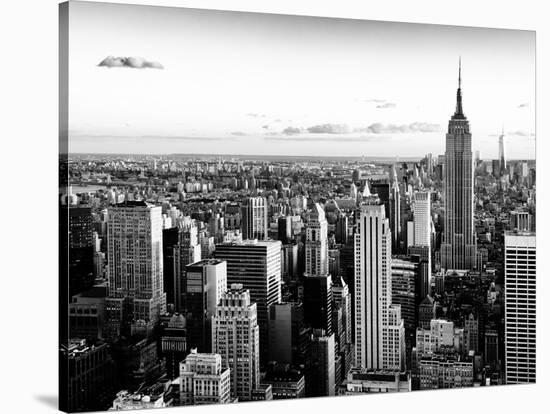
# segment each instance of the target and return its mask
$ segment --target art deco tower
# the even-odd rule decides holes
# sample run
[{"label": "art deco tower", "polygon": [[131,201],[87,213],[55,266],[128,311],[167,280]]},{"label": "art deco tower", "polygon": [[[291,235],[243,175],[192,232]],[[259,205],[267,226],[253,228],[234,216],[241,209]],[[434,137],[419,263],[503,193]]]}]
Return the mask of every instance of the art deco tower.
[{"label": "art deco tower", "polygon": [[472,138],[469,128],[469,123],[463,112],[461,86],[461,70],[459,62],[459,76],[457,94],[456,110],[449,122],[446,140],[444,190],[445,212],[444,231],[441,249],[441,267],[449,269],[471,269],[475,267],[476,261],[476,248],[474,238],[473,215],[474,206],[473,193],[473,185]]}]

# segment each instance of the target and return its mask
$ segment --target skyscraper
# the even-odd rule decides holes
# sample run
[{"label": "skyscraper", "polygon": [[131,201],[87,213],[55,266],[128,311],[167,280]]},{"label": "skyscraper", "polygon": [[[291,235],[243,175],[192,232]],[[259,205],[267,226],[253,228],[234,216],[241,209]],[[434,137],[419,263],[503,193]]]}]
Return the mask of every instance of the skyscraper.
[{"label": "skyscraper", "polygon": [[173,273],[174,287],[173,285],[175,311],[183,314],[185,310],[186,267],[189,263],[194,263],[201,260],[201,246],[198,240],[198,229],[194,220],[187,220],[178,223],[178,240],[173,249],[173,264],[174,268]]},{"label": "skyscraper", "polygon": [[359,214],[359,221],[358,232],[355,237],[355,331],[356,363],[360,368],[400,370],[404,368],[405,345],[404,328],[400,306],[392,305],[391,292],[391,234],[388,221],[385,216],[384,205],[362,205]]},{"label": "skyscraper", "polygon": [[505,148],[504,133],[504,129],[503,129],[501,134],[499,137],[499,158],[500,176],[502,176],[506,173],[507,169],[506,158]]},{"label": "skyscraper", "polygon": [[444,175],[444,191],[445,217],[443,239],[441,249],[441,267],[449,269],[473,269],[476,264],[476,248],[474,234],[473,214],[474,210],[473,187],[472,138],[469,127],[469,123],[463,112],[462,101],[460,65],[457,95],[456,110],[449,123],[446,138],[446,145]]},{"label": "skyscraper", "polygon": [[414,226],[413,245],[416,246],[425,246],[429,247],[431,244],[431,221],[430,192],[415,192],[413,195],[413,222]]},{"label": "skyscraper", "polygon": [[269,351],[269,361],[275,361],[280,364],[287,364],[297,366],[304,364],[309,348],[311,329],[305,327],[303,305],[300,303],[282,303],[271,305],[269,309],[269,338],[270,342]]},{"label": "skyscraper", "polygon": [[231,395],[242,401],[251,401],[252,391],[259,386],[259,332],[256,303],[251,303],[250,292],[244,289],[242,284],[232,284],[229,290],[223,294],[212,321],[212,336],[213,352],[221,355],[223,368],[231,368]]},{"label": "skyscraper", "polygon": [[312,336],[311,355],[312,367],[311,376],[306,377],[306,396],[335,396],[335,334],[327,335],[321,330],[316,330]]},{"label": "skyscraper", "polygon": [[188,332],[187,337],[188,348],[197,348],[202,352],[211,352],[211,318],[215,314],[216,308],[223,294],[227,289],[227,263],[216,259],[206,259],[186,266],[185,306]]},{"label": "skyscraper", "polygon": [[[397,252],[400,250],[401,228],[401,198],[398,181],[394,178],[391,185],[389,205],[390,207],[390,223],[392,235],[392,251]],[[392,176],[396,178],[395,167],[393,164],[392,169]]]},{"label": "skyscraper", "polygon": [[328,225],[324,211],[318,203],[315,203],[312,210],[307,214],[305,253],[306,262],[305,267],[305,276],[326,276],[328,273]]},{"label": "skyscraper", "polygon": [[267,200],[263,197],[251,197],[246,200],[246,202],[241,208],[241,224],[243,239],[250,239],[267,240],[268,236]]},{"label": "skyscraper", "polygon": [[108,266],[109,288],[106,304],[107,337],[112,338],[122,334],[144,334],[149,335],[158,323],[160,315],[166,312],[166,295],[163,290],[162,229],[161,206],[152,206],[142,201],[134,201],[110,207],[108,213]]},{"label": "skyscraper", "polygon": [[304,309],[306,322],[314,329],[323,329],[328,336],[332,333],[332,328],[331,324],[332,316],[332,300],[331,279],[328,272],[328,239],[327,230],[328,226],[324,211],[318,203],[314,203],[312,210],[307,215],[306,231],[305,254],[305,269],[303,285],[304,287]]},{"label": "skyscraper", "polygon": [[216,246],[215,257],[227,262],[227,280],[228,286],[234,283],[241,283],[245,289],[250,291],[251,300],[257,304],[258,320],[260,327],[260,338],[262,357],[262,363],[267,362],[268,338],[268,309],[270,305],[281,302],[281,241],[264,241],[246,240],[239,243],[224,243]]},{"label": "skyscraper", "polygon": [[505,250],[505,375],[507,384],[528,383],[534,383],[536,378],[536,233],[520,232],[507,232],[505,236],[504,246]]}]

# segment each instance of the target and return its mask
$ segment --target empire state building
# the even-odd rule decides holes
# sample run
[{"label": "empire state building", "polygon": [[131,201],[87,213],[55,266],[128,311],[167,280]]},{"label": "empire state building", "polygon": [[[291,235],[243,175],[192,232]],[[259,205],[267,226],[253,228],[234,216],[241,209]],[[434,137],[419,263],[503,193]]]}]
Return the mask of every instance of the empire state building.
[{"label": "empire state building", "polygon": [[461,84],[461,67],[459,61],[459,74],[455,113],[450,119],[446,136],[446,146],[443,184],[445,209],[443,238],[441,248],[441,267],[448,269],[472,269],[476,267],[476,245],[474,235],[474,214],[473,185],[472,138],[470,131],[469,123],[463,112]]}]

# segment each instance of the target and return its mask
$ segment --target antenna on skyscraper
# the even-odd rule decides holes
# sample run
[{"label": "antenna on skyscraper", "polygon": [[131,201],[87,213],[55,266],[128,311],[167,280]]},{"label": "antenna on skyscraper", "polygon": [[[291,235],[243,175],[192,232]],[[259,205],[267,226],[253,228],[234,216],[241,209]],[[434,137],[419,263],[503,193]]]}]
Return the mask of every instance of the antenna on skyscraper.
[{"label": "antenna on skyscraper", "polygon": [[459,68],[458,85],[459,90],[461,87],[461,56],[459,56]]}]

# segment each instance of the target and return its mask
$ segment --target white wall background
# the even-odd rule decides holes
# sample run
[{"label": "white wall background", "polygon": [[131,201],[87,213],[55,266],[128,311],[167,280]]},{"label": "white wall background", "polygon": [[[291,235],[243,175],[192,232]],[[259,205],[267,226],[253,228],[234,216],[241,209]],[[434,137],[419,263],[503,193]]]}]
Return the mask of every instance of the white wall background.
[{"label": "white wall background", "polygon": [[[2,331],[1,348],[2,413],[32,412],[56,412],[57,398],[57,115],[57,0],[2,1],[0,15],[1,57],[0,64],[0,127],[2,189],[0,234]],[[548,125],[548,89],[550,30],[545,2],[534,0],[513,1],[479,0],[438,1],[434,0],[392,0],[372,2],[345,0],[334,1],[324,0],[217,0],[119,1],[119,2],[324,16],[537,30],[537,150],[539,183],[548,175],[546,144]],[[457,413],[483,411],[517,413],[544,407],[549,383],[548,376],[548,305],[545,299],[550,289],[547,277],[549,265],[539,258],[538,299],[538,384],[534,386],[497,387],[396,395],[369,395],[360,397],[312,399],[288,402],[254,403],[236,405],[171,409],[171,413],[188,412],[245,414],[254,412],[275,413],[285,410],[331,412],[423,412],[433,410]],[[542,259],[548,245],[548,220],[543,213],[548,203],[547,190],[539,184],[538,249]]]}]

